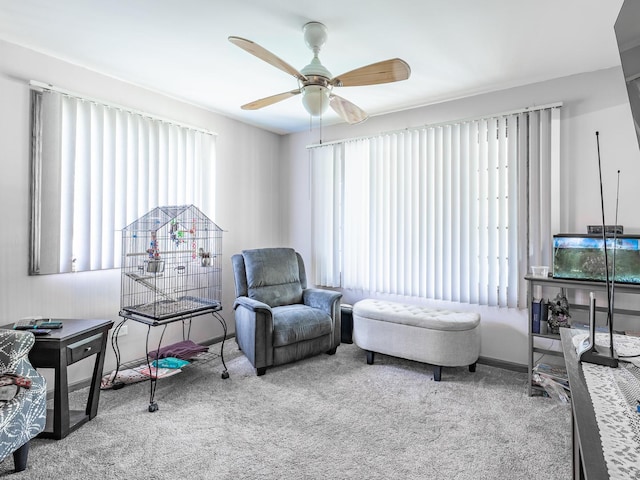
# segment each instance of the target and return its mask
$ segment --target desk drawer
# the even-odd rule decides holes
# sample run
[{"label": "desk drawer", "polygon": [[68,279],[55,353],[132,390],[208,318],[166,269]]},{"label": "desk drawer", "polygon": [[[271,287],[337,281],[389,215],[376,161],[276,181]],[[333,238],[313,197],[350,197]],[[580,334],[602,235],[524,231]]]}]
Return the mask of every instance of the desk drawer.
[{"label": "desk drawer", "polygon": [[103,334],[98,334],[67,346],[67,364],[72,364],[87,357],[100,352],[102,344]]}]

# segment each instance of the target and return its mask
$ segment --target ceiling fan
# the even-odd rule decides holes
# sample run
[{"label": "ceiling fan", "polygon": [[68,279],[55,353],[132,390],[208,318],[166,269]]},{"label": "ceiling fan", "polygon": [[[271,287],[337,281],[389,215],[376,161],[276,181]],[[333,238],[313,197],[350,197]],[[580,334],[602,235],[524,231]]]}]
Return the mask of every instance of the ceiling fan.
[{"label": "ceiling fan", "polygon": [[333,93],[333,87],[364,86],[394,82],[408,79],[410,75],[410,67],[406,62],[398,58],[391,59],[364,66],[334,77],[320,62],[318,55],[327,38],[327,28],[320,22],[309,22],[303,26],[305,43],[313,52],[313,58],[310,63],[299,71],[275,55],[259,45],[249,40],[234,36],[228,38],[230,42],[281,70],[295,77],[299,81],[297,89],[253,101],[242,106],[243,110],[256,110],[284,100],[302,93],[302,103],[310,116],[321,116],[329,106],[342,118],[350,124],[360,123],[368,118],[367,114],[353,103]]}]

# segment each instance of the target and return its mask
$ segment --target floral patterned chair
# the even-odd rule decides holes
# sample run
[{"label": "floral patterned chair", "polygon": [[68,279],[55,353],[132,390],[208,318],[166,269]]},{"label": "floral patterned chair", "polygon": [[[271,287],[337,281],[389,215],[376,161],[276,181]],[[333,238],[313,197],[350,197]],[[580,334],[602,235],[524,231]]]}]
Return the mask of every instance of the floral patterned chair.
[{"label": "floral patterned chair", "polygon": [[29,361],[28,354],[35,343],[35,337],[31,332],[0,329],[0,376],[13,375],[30,379],[31,384],[30,388],[19,387],[14,397],[0,403],[0,462],[13,453],[15,472],[26,470],[30,440],[41,432],[45,428],[46,414],[46,381],[33,367]]}]

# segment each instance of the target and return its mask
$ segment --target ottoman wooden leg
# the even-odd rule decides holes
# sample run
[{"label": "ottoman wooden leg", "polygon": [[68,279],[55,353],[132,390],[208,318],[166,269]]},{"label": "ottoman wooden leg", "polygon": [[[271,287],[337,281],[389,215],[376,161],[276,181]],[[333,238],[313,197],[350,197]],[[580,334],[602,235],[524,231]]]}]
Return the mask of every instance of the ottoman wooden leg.
[{"label": "ottoman wooden leg", "polygon": [[472,363],[474,364],[469,365],[469,371],[471,372],[475,372],[476,370],[476,362]]},{"label": "ottoman wooden leg", "polygon": [[367,350],[366,352],[366,356],[367,364],[372,365],[374,362],[374,352],[372,351]]},{"label": "ottoman wooden leg", "polygon": [[440,381],[441,379],[441,375],[442,367],[440,366],[434,366],[433,370],[434,376],[434,381]]}]

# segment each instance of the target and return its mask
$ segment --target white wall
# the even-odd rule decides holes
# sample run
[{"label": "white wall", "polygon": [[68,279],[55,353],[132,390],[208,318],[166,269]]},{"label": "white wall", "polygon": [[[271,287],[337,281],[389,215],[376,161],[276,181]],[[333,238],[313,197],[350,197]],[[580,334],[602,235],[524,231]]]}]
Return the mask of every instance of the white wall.
[{"label": "white wall", "polygon": [[[119,322],[120,292],[120,271],[116,270],[32,277],[28,275],[30,105],[28,80],[38,80],[62,88],[217,132],[217,175],[211,185],[216,191],[216,212],[210,218],[225,230],[223,241],[223,315],[233,332],[233,317],[232,310],[234,291],[230,255],[245,248],[282,244],[279,177],[281,137],[259,129],[120,81],[8,43],[0,41],[0,195],[3,229],[0,238],[0,324],[8,323],[25,316],[39,315],[58,318],[106,318]],[[145,326],[129,321],[129,336],[121,337],[119,344],[124,362],[142,357],[145,353],[144,341],[147,330]],[[195,341],[206,341],[223,335],[218,322],[207,316],[194,319],[191,338]],[[70,383],[85,379],[91,376],[91,360],[84,360],[70,370]],[[163,344],[182,340],[181,328],[177,324],[169,326]],[[115,358],[109,346],[105,367],[105,374],[115,367]],[[161,328],[153,328],[152,343],[159,338]]]},{"label": "white wall", "polygon": [[[322,138],[324,142],[374,134],[387,131],[476,117],[563,101],[561,134],[560,203],[552,207],[560,210],[561,232],[585,232],[588,224],[602,224],[601,215],[595,132],[599,130],[607,224],[615,219],[616,170],[621,169],[618,221],[625,226],[625,233],[640,233],[640,219],[636,212],[640,199],[637,183],[640,178],[640,153],[634,131],[621,68],[611,68],[606,70],[563,78],[522,87],[481,95],[371,118],[359,125],[323,127]],[[318,131],[289,135],[284,139],[283,152],[291,177],[289,195],[283,200],[288,209],[290,244],[303,253],[306,259],[311,259],[310,208],[308,189],[309,163],[305,145],[319,143]],[[527,318],[525,312],[512,309],[482,308],[482,337],[481,356],[523,364],[527,363]],[[351,303],[362,297],[354,292],[344,291],[344,302]],[[457,309],[478,308],[465,305],[454,305]],[[640,323],[636,319],[635,330],[640,330]],[[348,98],[346,89],[340,94]]]}]

